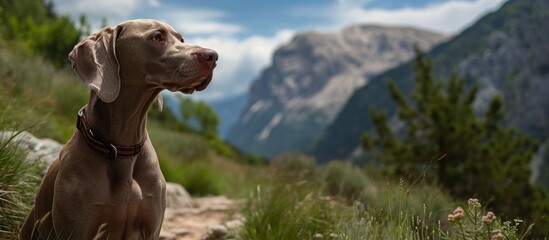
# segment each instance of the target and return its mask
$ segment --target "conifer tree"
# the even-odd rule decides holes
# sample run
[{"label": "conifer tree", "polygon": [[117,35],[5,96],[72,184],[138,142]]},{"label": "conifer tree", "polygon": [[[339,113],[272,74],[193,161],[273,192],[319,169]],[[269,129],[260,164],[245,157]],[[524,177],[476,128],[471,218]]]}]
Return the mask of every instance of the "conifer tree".
[{"label": "conifer tree", "polygon": [[401,92],[393,81],[389,81],[388,86],[392,98],[396,104],[398,121],[391,121],[393,128],[389,124],[385,112],[372,109],[370,115],[374,126],[373,133],[364,133],[362,139],[363,147],[370,156],[384,165],[390,174],[413,179],[424,175],[427,180],[439,184],[449,190],[451,194],[462,199],[474,197],[490,202],[489,206],[504,212],[511,217],[530,217],[537,210],[547,213],[547,198],[544,191],[529,183],[530,174],[529,163],[538,146],[535,141],[517,130],[503,126],[504,115],[503,100],[500,96],[493,97],[482,114],[474,108],[478,85],[452,75],[445,81],[435,79],[433,72],[433,63],[426,60],[424,54],[416,50],[417,55],[413,65],[415,72],[415,86],[409,98]]}]

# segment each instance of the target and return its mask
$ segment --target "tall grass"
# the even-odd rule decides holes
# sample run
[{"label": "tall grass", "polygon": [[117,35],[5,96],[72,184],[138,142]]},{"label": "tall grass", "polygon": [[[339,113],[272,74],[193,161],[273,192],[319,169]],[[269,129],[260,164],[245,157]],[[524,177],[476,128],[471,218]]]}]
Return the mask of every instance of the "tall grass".
[{"label": "tall grass", "polygon": [[[26,154],[17,145],[15,140],[16,134],[11,136],[0,137],[0,239],[17,239],[17,233],[21,225],[29,211],[39,180],[39,168],[25,160]],[[14,130],[18,124],[15,121],[17,115],[10,106],[13,106],[9,100],[0,95],[0,131],[5,130]]]},{"label": "tall grass", "polygon": [[161,161],[161,167],[166,179],[171,182],[176,182],[182,185],[192,196],[202,196],[226,194],[231,191],[227,190],[231,187],[232,182],[222,169],[215,167],[211,160],[203,160],[199,161],[195,160],[193,161],[186,161],[183,163],[169,163],[165,161]]},{"label": "tall grass", "polygon": [[[424,240],[431,239],[487,240],[496,239],[524,239],[530,230],[520,234],[519,221],[503,222],[495,219],[488,225],[486,219],[493,217],[478,205],[465,207],[465,213],[473,213],[460,218],[460,221],[449,221],[450,215],[457,204],[448,194],[437,187],[423,184],[412,184],[401,181],[372,179],[355,166],[340,162],[333,162],[324,167],[311,169],[308,158],[298,154],[280,156],[268,168],[259,173],[267,176],[248,197],[244,213],[245,220],[243,228],[237,235],[237,239],[256,240],[283,239],[291,240],[314,239],[335,239],[344,240],[377,239],[387,240],[398,239]],[[298,158],[295,162],[288,160],[292,156]]]},{"label": "tall grass", "polygon": [[12,137],[7,139],[0,139],[0,239],[15,239],[20,226],[24,220],[30,209],[32,199],[33,199],[36,187],[39,181],[38,174],[38,169],[25,161],[25,153],[21,151]]},{"label": "tall grass", "polygon": [[256,190],[249,198],[244,213],[246,220],[239,239],[257,239],[268,240],[291,239],[333,239],[337,234],[337,227],[340,220],[351,216],[351,211],[340,203],[328,197],[324,197],[310,190],[309,186],[306,184],[288,185],[282,185],[258,186]]},{"label": "tall grass", "polygon": [[412,239],[416,240],[433,239],[439,239],[443,236],[439,230],[438,225],[427,225],[431,221],[432,215],[428,213],[416,216],[406,209],[400,209],[400,214],[392,216],[385,213],[389,212],[398,211],[398,203],[387,203],[384,209],[370,209],[366,207],[359,201],[349,204],[345,198],[330,197],[323,195],[315,183],[302,182],[298,184],[273,184],[258,186],[257,190],[249,197],[244,213],[246,220],[238,238],[250,240],[277,239],[299,240],[316,239],[335,239],[348,240],[371,239]]},{"label": "tall grass", "polygon": [[210,144],[208,140],[196,133],[183,133],[163,128],[152,120],[149,125],[149,133],[159,159],[160,164],[163,174],[167,181],[179,183],[193,196],[224,195],[235,197],[242,197],[246,195],[253,186],[254,178],[252,172],[259,166],[245,165],[239,164],[240,161],[219,155],[214,149],[210,148]]}]

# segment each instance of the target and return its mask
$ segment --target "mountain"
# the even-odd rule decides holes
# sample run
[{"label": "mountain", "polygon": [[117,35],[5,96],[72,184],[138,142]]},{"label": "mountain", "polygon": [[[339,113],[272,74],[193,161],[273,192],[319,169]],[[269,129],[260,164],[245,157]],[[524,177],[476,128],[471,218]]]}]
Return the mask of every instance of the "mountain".
[{"label": "mountain", "polygon": [[247,93],[243,93],[238,95],[225,98],[218,100],[214,100],[207,102],[215,111],[219,116],[221,120],[221,122],[218,127],[219,134],[222,138],[226,138],[227,134],[230,129],[238,120],[242,112],[246,106],[248,95]]},{"label": "mountain", "polygon": [[[549,0],[510,0],[498,10],[485,16],[476,23],[452,39],[432,49],[427,55],[434,63],[435,75],[446,79],[452,73],[472,79],[477,80],[480,86],[476,107],[482,108],[490,97],[500,93],[504,98],[506,111],[506,124],[516,127],[544,142],[549,134],[549,44]],[[387,88],[386,79],[392,79],[403,92],[410,92],[413,87],[413,71],[408,62],[373,78],[370,83],[356,91],[330,126],[326,130],[312,152],[322,161],[337,158],[347,158],[359,152],[360,135],[372,127],[369,114],[369,108],[384,109],[390,116],[394,116],[395,108]],[[544,161],[549,164],[549,156]]]},{"label": "mountain", "polygon": [[413,47],[416,43],[421,49],[427,49],[447,38],[443,35],[413,28],[386,27],[367,25],[358,25],[346,28],[336,33],[305,32],[297,35],[287,44],[276,50],[273,57],[272,65],[265,69],[252,84],[247,105],[240,118],[228,133],[227,140],[242,150],[269,157],[284,151],[303,150],[307,149],[327,125],[331,122],[354,91],[367,83],[369,78],[401,63],[413,57]]}]

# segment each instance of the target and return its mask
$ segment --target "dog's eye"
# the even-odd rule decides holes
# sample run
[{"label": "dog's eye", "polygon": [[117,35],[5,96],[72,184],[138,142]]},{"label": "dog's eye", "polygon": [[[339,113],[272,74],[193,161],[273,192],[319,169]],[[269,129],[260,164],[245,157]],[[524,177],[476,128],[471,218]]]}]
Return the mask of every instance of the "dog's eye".
[{"label": "dog's eye", "polygon": [[182,38],[181,37],[180,42],[184,43],[184,39]]},{"label": "dog's eye", "polygon": [[162,41],[162,35],[160,34],[158,34],[152,37],[152,39],[153,41],[158,42]]}]

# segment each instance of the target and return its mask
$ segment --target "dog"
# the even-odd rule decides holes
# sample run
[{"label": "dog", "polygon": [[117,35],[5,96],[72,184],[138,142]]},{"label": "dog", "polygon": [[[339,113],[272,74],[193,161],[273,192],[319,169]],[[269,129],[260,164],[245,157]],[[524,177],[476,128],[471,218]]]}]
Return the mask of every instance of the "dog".
[{"label": "dog", "polygon": [[77,113],[77,129],[61,151],[59,157],[49,168],[40,186],[35,203],[20,232],[20,239],[158,239],[166,206],[166,183],[160,169],[157,157],[146,130],[148,108],[156,100],[161,104],[160,92],[165,89],[189,94],[204,90],[211,81],[218,55],[214,50],[187,44],[180,33],[167,24],[153,20],[139,19],[124,22],[114,27],[106,27],[90,35],[77,44],[69,55],[73,70],[91,89],[88,103]]}]

